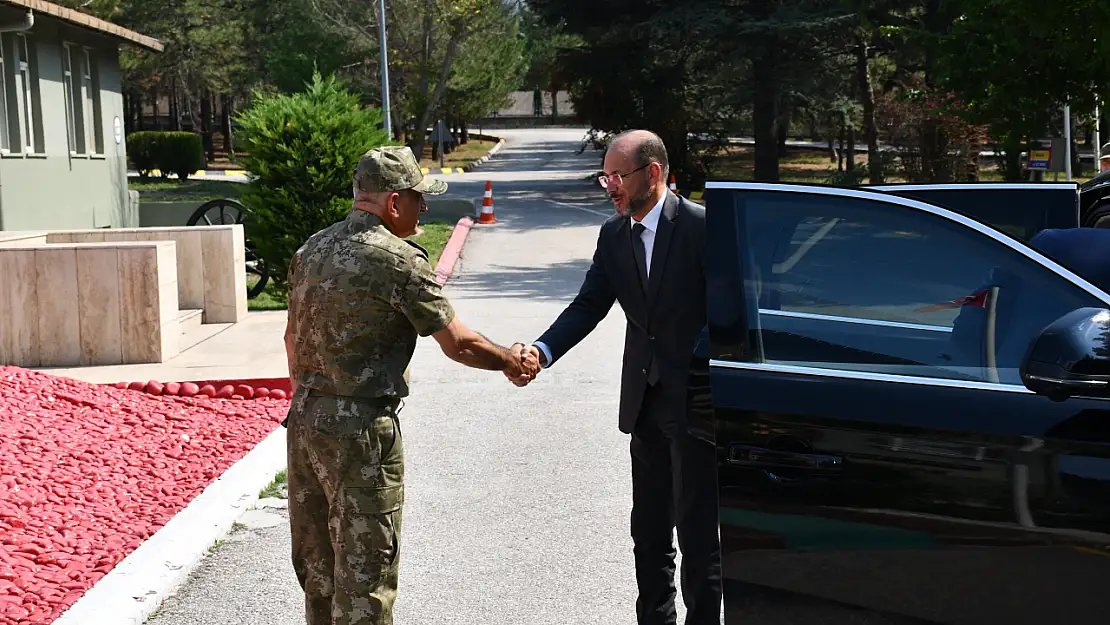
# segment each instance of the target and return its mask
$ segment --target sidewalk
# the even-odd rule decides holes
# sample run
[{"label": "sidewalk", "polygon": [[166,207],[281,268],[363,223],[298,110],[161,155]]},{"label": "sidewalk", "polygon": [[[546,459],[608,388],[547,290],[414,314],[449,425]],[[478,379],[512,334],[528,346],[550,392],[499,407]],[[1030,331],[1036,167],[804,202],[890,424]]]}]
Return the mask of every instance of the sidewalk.
[{"label": "sidewalk", "polygon": [[244,320],[236,324],[203,324],[198,331],[206,335],[195,337],[201,341],[165,363],[149,364],[68,368],[38,368],[42,372],[94,383],[108,383],[155,380],[163,382],[175,382],[210,380],[235,380],[289,377],[284,346],[284,334],[287,316],[285,311],[268,311],[264,312],[250,312]]}]

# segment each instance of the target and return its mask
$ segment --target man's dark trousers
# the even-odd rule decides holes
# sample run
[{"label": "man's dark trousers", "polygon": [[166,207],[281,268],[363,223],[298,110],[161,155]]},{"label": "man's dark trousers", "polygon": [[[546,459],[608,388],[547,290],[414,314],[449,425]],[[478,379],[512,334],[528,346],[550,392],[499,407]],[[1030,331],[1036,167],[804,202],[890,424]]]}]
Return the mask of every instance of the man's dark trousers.
[{"label": "man's dark trousers", "polygon": [[720,551],[718,533],[717,481],[714,445],[675,423],[674,416],[663,413],[653,395],[659,392],[658,387],[648,387],[640,417],[633,431],[630,444],[633,487],[633,506],[631,524],[639,595],[636,608],[640,625],[676,624],[675,595],[675,551],[672,534],[677,525],[678,544],[682,551],[681,587],[689,625],[720,624],[721,588]]},{"label": "man's dark trousers", "polygon": [[681,575],[684,601],[688,608],[687,625],[720,624],[721,584],[715,448],[704,418],[691,414],[688,392],[695,345],[706,321],[705,240],[705,209],[670,192],[663,202],[650,259],[650,271],[646,271],[646,253],[628,217],[613,216],[601,228],[594,257],[577,297],[536,341],[551,350],[550,367],[591,332],[618,301],[627,320],[621,379],[619,429],[631,436],[633,503],[631,524],[639,592],[637,608],[639,625],[675,625],[675,550],[672,536],[676,525],[683,562]]}]

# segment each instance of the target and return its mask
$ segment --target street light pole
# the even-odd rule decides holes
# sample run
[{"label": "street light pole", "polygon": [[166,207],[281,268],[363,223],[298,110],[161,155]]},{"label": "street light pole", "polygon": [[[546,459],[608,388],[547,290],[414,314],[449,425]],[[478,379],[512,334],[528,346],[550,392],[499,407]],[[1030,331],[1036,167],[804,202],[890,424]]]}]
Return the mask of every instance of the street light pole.
[{"label": "street light pole", "polygon": [[391,117],[389,91],[388,64],[385,10],[385,0],[379,0],[379,25],[380,47],[381,70],[382,90],[382,105],[384,121],[384,128],[391,141],[393,137],[391,125]]},{"label": "street light pole", "polygon": [[1065,150],[1066,160],[1065,166],[1066,180],[1072,181],[1072,163],[1071,126],[1070,105],[1065,104],[1064,109],[1064,120],[1065,138],[1066,146]]}]

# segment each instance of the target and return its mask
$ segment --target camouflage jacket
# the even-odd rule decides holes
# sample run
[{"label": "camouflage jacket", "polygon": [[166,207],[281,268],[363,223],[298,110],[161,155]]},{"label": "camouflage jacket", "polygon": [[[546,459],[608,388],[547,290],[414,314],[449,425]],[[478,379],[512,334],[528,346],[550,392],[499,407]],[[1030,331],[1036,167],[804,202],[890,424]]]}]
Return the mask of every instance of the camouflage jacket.
[{"label": "camouflage jacket", "polygon": [[296,252],[290,264],[288,321],[292,339],[291,377],[298,385],[330,395],[359,398],[404,397],[409,393],[407,369],[415,349],[417,336],[428,336],[446,327],[456,317],[452,306],[443,295],[428,260],[427,252],[422,247],[393,235],[377,215],[353,208],[346,219],[316,233]]}]

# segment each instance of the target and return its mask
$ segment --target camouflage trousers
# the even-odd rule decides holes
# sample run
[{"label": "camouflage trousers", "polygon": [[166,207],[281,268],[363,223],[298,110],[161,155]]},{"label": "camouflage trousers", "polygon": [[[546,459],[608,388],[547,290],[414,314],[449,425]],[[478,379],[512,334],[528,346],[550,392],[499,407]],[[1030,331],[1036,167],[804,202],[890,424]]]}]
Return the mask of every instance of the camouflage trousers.
[{"label": "camouflage trousers", "polygon": [[396,408],[379,403],[319,395],[299,389],[292,399],[287,425],[288,483],[293,567],[306,599],[306,620],[309,625],[393,625],[393,604],[397,593],[403,499],[404,460],[402,440]]}]

